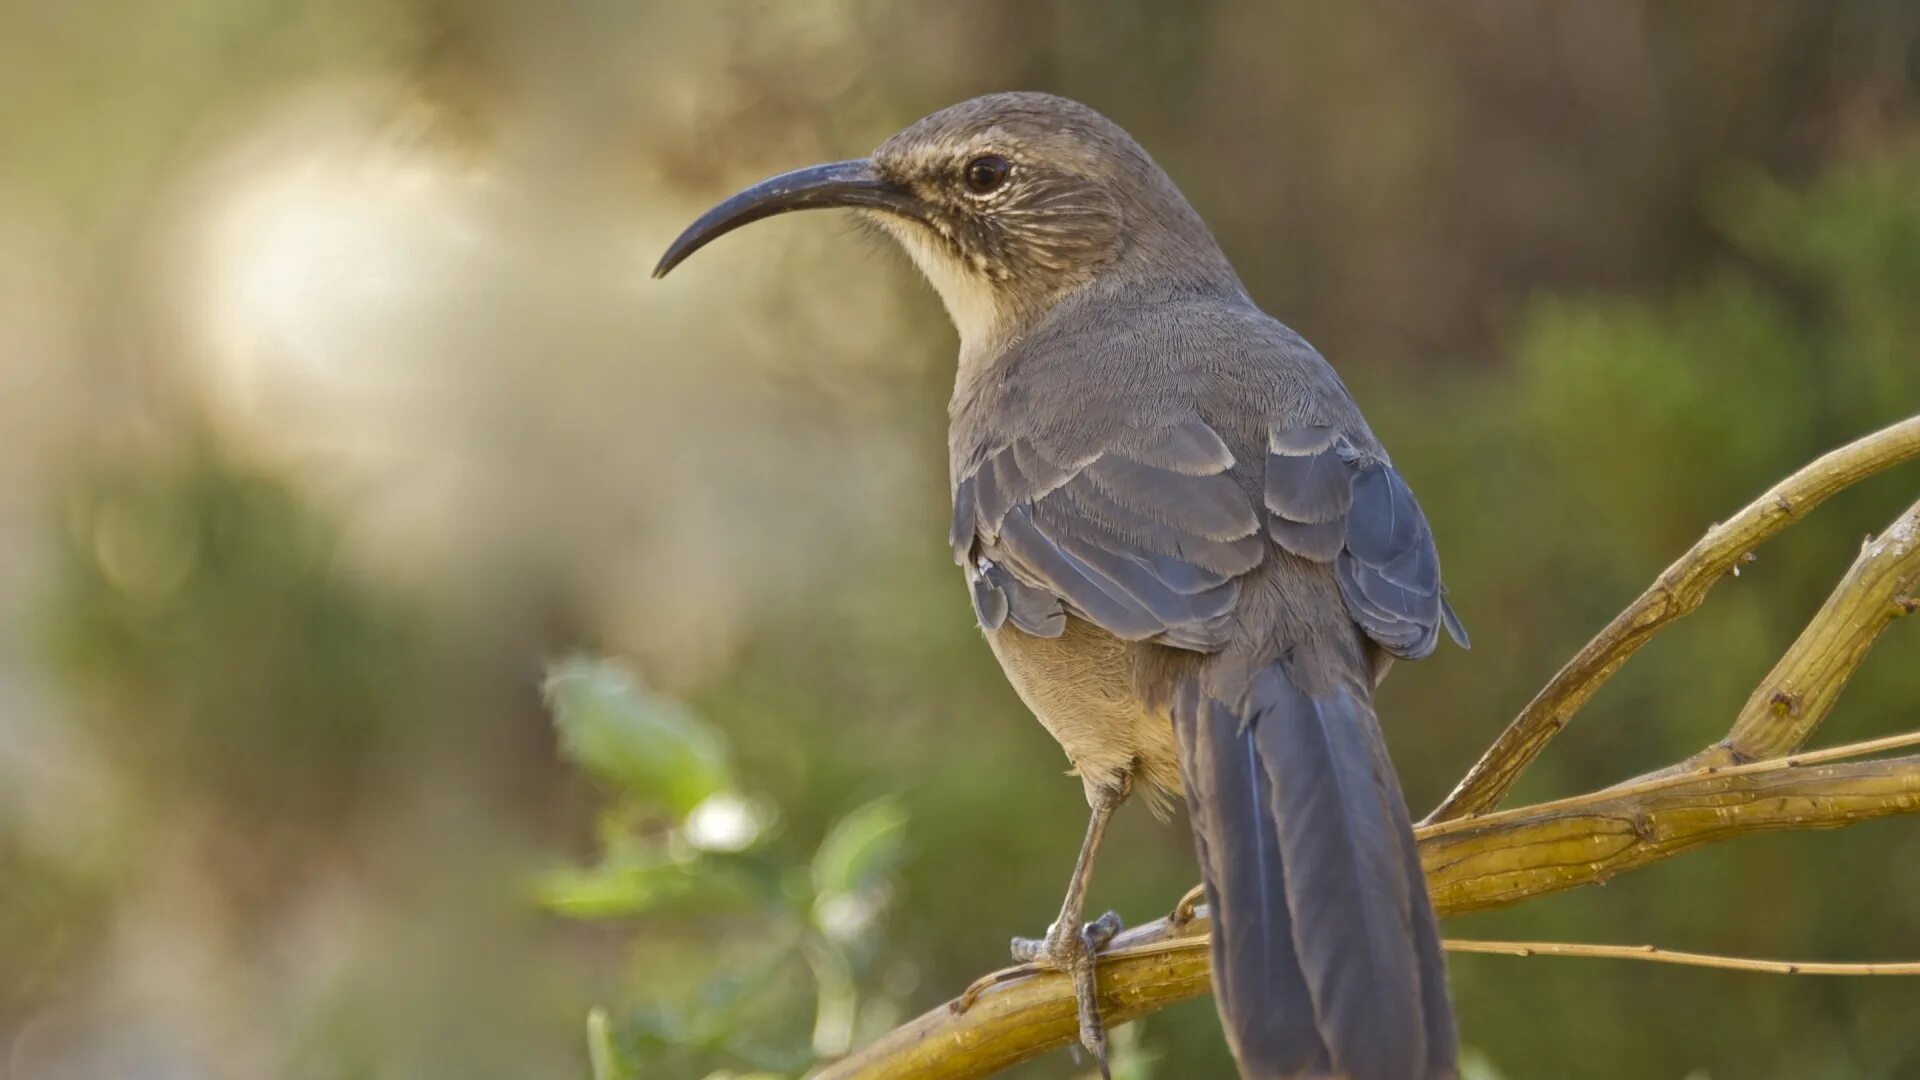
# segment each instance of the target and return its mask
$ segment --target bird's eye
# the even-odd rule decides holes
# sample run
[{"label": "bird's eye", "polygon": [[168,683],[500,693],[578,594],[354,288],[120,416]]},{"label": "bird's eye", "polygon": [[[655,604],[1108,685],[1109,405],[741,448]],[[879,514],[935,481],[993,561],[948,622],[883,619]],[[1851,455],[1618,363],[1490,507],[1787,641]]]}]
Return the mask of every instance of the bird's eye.
[{"label": "bird's eye", "polygon": [[963,172],[964,182],[969,191],[977,195],[990,194],[1006,183],[1010,167],[1006,159],[996,155],[985,155],[974,158],[967,163]]}]

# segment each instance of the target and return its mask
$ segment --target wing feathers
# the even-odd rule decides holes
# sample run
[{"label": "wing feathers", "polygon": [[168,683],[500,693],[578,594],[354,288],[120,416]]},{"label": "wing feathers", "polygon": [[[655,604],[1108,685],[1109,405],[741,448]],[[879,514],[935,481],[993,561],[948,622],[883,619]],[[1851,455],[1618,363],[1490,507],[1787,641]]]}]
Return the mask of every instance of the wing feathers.
[{"label": "wing feathers", "polygon": [[1330,564],[1349,615],[1370,638],[1395,655],[1415,659],[1433,651],[1442,626],[1464,647],[1468,636],[1446,600],[1431,530],[1411,490],[1389,463],[1363,454],[1332,426],[1306,425],[1270,429],[1260,507],[1254,505],[1231,472],[1235,457],[1218,433],[1195,417],[1123,434],[1107,451],[1083,456],[1034,439],[1018,438],[987,458],[956,486],[951,541],[958,559],[983,558],[1032,595],[990,596],[1006,589],[994,575],[974,569],[975,607],[983,626],[1014,625],[1056,633],[1066,612],[1085,618],[1128,640],[1152,640],[1204,652],[1223,646],[1240,589],[1233,582],[1265,560],[1269,544],[1311,562]]},{"label": "wing feathers", "polygon": [[1141,604],[1129,596],[1122,587],[1048,539],[1034,527],[1028,508],[1020,507],[1011,512],[1001,526],[1001,544],[1010,556],[1009,565],[1018,575],[1046,584],[1049,590],[1069,601],[1089,619],[1115,635],[1128,640],[1144,640],[1166,628]]},{"label": "wing feathers", "polygon": [[1265,490],[1265,505],[1277,516],[1300,523],[1315,524],[1335,521],[1346,515],[1354,499],[1352,472],[1335,447],[1329,447],[1317,453],[1298,456],[1276,453],[1268,457]]},{"label": "wing feathers", "polygon": [[1209,540],[1228,541],[1249,535],[1259,530],[1259,522],[1248,499],[1231,477],[1224,474],[1190,476],[1148,466],[1116,456],[1102,456],[1085,471],[1100,491],[1118,504],[1145,516]]},{"label": "wing feathers", "polygon": [[1318,563],[1334,562],[1335,576],[1350,615],[1369,637],[1395,655],[1415,659],[1431,653],[1442,625],[1463,647],[1467,642],[1464,628],[1446,603],[1432,532],[1408,485],[1387,462],[1367,459],[1342,437],[1322,426],[1271,429],[1264,490],[1269,535],[1283,550]]},{"label": "wing feathers", "polygon": [[1237,578],[1262,562],[1267,544],[1253,503],[1228,473],[1235,459],[1222,438],[1195,417],[1157,428],[1129,433],[1110,450],[1074,464],[1065,449],[1022,437],[986,459],[955,488],[955,518],[950,537],[969,568],[980,623],[991,630],[1009,621],[1025,631],[1058,634],[1068,611],[1128,640],[1149,640],[1196,651],[1213,651],[1226,644],[1230,616],[1240,594]]},{"label": "wing feathers", "polygon": [[1190,476],[1204,476],[1225,473],[1234,465],[1236,459],[1220,436],[1198,418],[1187,418],[1176,424],[1148,432],[1140,440],[1117,450],[1121,455],[1142,464]]},{"label": "wing feathers", "polygon": [[1276,514],[1269,518],[1268,531],[1272,540],[1290,553],[1321,563],[1331,562],[1345,547],[1345,523],[1339,520],[1312,524],[1305,524],[1289,520]]}]

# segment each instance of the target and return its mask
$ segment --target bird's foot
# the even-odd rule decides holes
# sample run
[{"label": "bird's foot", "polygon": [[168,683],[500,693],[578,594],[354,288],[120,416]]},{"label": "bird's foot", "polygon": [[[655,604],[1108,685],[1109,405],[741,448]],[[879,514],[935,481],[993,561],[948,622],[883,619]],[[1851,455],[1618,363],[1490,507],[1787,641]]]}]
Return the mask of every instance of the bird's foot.
[{"label": "bird's foot", "polygon": [[1040,939],[1012,938],[1010,953],[1017,963],[1049,970],[1070,971],[1090,951],[1097,952],[1111,942],[1125,926],[1117,912],[1110,911],[1076,930],[1056,922],[1048,928],[1048,936]]},{"label": "bird's foot", "polygon": [[[965,988],[948,1006],[955,1015],[967,1012],[983,993],[993,987],[1048,971],[1073,971],[1072,963],[1050,959],[1048,939],[1031,939],[1015,938],[1011,952],[1017,965],[983,975]],[[1087,936],[1083,947],[1093,952],[1104,949],[1123,927],[1118,913],[1110,912],[1082,929],[1082,934]],[[1077,946],[1067,943],[1060,947],[1069,953]]]},{"label": "bird's foot", "polygon": [[1096,974],[1098,953],[1106,947],[1123,927],[1121,917],[1111,911],[1082,927],[1075,928],[1055,922],[1044,939],[1014,938],[1011,950],[1013,958],[1018,962],[1039,968],[1064,972],[1072,977],[1078,1009],[1080,1043],[1096,1059],[1103,1079],[1110,1076],[1105,1028],[1098,1011]]}]

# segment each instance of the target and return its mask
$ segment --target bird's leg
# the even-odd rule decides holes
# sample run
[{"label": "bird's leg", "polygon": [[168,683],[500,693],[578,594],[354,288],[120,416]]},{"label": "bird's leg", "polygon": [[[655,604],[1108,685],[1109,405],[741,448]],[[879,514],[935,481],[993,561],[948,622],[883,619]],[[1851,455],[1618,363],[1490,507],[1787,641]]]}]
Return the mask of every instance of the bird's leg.
[{"label": "bird's leg", "polygon": [[1116,786],[1099,786],[1094,797],[1088,829],[1073,870],[1059,915],[1043,940],[1014,938],[1011,950],[1014,960],[1066,972],[1073,980],[1078,1007],[1081,1044],[1096,1057],[1103,1077],[1108,1075],[1105,1032],[1097,1007],[1096,956],[1122,927],[1118,914],[1110,912],[1082,927],[1081,919],[1096,852],[1114,812],[1127,796],[1127,785]]}]

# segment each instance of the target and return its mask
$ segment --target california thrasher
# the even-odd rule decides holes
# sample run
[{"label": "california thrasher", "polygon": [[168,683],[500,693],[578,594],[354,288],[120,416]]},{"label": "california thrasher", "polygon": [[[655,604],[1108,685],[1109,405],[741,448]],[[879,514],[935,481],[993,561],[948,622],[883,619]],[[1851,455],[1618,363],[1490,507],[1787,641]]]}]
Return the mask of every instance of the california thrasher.
[{"label": "california thrasher", "polygon": [[951,417],[952,544],[988,642],[1020,696],[1061,745],[1083,782],[1093,816],[1058,918],[1042,941],[1016,943],[1016,957],[1071,972],[1080,998],[1082,1040],[1107,1067],[1093,984],[1094,957],[1118,920],[1080,926],[1091,862],[1112,812],[1137,786],[1161,816],[1184,791],[1213,921],[1213,986],[1243,1076],[1418,1080],[1455,1075],[1456,1041],[1437,929],[1402,795],[1370,701],[1391,660],[1430,654],[1442,626],[1464,647],[1467,638],[1446,599],[1431,532],[1419,506],[1332,368],[1299,335],[1256,308],[1207,228],[1164,172],[1124,130],[1085,106],[1047,94],[1001,93],[961,103],[912,124],[866,158],[789,172],[734,195],[688,227],[658,262],[657,277],[725,231],[801,208],[854,207],[897,239],[941,295],[961,340]]}]

